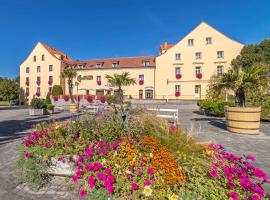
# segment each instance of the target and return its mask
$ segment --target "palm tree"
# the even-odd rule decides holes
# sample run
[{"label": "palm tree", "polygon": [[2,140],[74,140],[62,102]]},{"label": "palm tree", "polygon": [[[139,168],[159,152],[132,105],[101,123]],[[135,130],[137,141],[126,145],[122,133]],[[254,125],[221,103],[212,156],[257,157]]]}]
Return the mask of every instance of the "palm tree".
[{"label": "palm tree", "polygon": [[246,97],[245,92],[247,90],[252,90],[254,93],[256,90],[260,90],[263,87],[268,84],[269,78],[267,73],[265,73],[265,68],[262,64],[257,64],[250,67],[233,67],[226,72],[223,77],[218,77],[216,82],[213,86],[213,89],[220,92],[224,89],[228,89],[233,91],[235,95],[235,99],[236,105],[240,107],[244,107],[245,105],[245,101]]},{"label": "palm tree", "polygon": [[113,76],[109,75],[106,75],[105,77],[107,80],[110,87],[117,87],[118,89],[117,98],[116,98],[117,103],[123,103],[123,92],[122,87],[124,86],[128,86],[136,84],[136,80],[135,78],[131,78],[129,72],[124,72],[121,74],[114,74]]},{"label": "palm tree", "polygon": [[76,70],[70,67],[65,69],[64,70],[62,74],[62,77],[65,78],[67,78],[67,81],[69,89],[69,93],[71,100],[72,103],[75,103],[73,96],[73,77],[74,79],[77,75],[77,74]]}]

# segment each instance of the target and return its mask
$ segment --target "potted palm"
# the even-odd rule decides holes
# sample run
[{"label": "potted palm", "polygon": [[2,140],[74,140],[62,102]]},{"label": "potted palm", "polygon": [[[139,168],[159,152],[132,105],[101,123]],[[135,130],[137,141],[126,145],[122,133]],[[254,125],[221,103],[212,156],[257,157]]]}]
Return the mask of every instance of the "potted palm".
[{"label": "potted palm", "polygon": [[77,74],[76,70],[70,67],[65,69],[64,70],[62,74],[62,77],[67,79],[67,81],[69,92],[69,96],[71,100],[71,102],[69,106],[70,108],[70,112],[74,113],[77,112],[78,112],[78,104],[75,103],[73,95],[73,80],[77,75]]},{"label": "potted palm", "polygon": [[124,72],[121,74],[114,74],[113,76],[107,75],[106,76],[107,82],[108,80],[108,85],[111,87],[115,87],[117,88],[116,99],[116,103],[118,104],[122,104],[123,102],[123,92],[122,87],[124,86],[128,86],[136,84],[136,79],[134,78],[129,77],[130,74],[128,72]]},{"label": "potted palm", "polygon": [[260,127],[260,119],[261,107],[256,107],[246,106],[246,95],[245,93],[247,90],[252,91],[258,90],[262,87],[267,83],[268,79],[264,72],[264,67],[260,65],[254,65],[250,67],[237,67],[235,66],[228,70],[228,72],[224,74],[224,76],[217,78],[217,82],[215,83],[214,88],[216,91],[220,91],[224,89],[234,92],[235,98],[235,102],[236,106],[225,106],[225,113],[227,125],[227,129],[232,132],[244,134],[258,134]]}]

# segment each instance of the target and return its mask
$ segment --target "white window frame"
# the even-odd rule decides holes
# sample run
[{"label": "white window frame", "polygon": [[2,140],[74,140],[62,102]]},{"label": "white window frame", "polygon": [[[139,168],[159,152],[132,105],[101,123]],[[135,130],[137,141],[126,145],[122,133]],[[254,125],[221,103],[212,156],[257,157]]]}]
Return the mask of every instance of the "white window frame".
[{"label": "white window frame", "polygon": [[181,86],[179,85],[175,85],[175,92],[181,92]]},{"label": "white window frame", "polygon": [[181,67],[177,67],[176,66],[175,71],[176,76],[177,74],[181,74]]},{"label": "white window frame", "polygon": [[39,66],[37,66],[37,72],[40,73],[41,71],[41,67]]},{"label": "white window frame", "polygon": [[102,67],[102,63],[96,63],[96,68],[99,69]]},{"label": "white window frame", "polygon": [[[217,68],[217,75],[220,75],[224,73],[224,66],[222,65],[218,65]],[[220,70],[221,70],[221,71],[220,72]]]},{"label": "white window frame", "polygon": [[190,39],[188,39],[188,46],[194,46],[194,39],[192,38]]},{"label": "white window frame", "polygon": [[200,66],[196,66],[195,68],[195,72],[196,76],[197,74],[201,74],[202,72],[202,67]]},{"label": "white window frame", "polygon": [[202,52],[196,52],[195,55],[195,59],[197,60],[202,59]]},{"label": "white window frame", "polygon": [[217,51],[217,58],[224,58],[224,51]]},{"label": "white window frame", "polygon": [[117,62],[113,62],[112,64],[112,68],[117,68],[118,67],[118,63]]},{"label": "white window frame", "polygon": [[53,71],[53,65],[49,65],[49,71]]},{"label": "white window frame", "polygon": [[42,54],[41,59],[41,61],[45,61],[45,56],[46,55]]},{"label": "white window frame", "polygon": [[36,62],[36,55],[34,55],[33,58],[33,62]]},{"label": "white window frame", "polygon": [[96,81],[101,81],[101,76],[96,76]]},{"label": "white window frame", "polygon": [[181,60],[181,53],[175,53],[175,60]]},{"label": "white window frame", "polygon": [[26,67],[26,73],[29,73],[30,71],[30,67]]},{"label": "white window frame", "polygon": [[212,43],[212,37],[206,37],[206,45],[211,45]]},{"label": "white window frame", "polygon": [[146,67],[150,66],[150,61],[146,60],[144,60],[143,63],[144,67]]},{"label": "white window frame", "polygon": [[139,80],[144,80],[144,74],[140,74],[139,76]]}]

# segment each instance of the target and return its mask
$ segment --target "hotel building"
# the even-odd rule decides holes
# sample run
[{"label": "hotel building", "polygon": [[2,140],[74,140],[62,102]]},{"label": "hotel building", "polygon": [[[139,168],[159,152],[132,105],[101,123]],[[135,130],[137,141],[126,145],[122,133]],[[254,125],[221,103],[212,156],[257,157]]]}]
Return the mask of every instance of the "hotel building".
[{"label": "hotel building", "polygon": [[240,52],[244,45],[231,39],[204,22],[202,22],[196,28],[175,44],[163,43],[160,47],[158,56],[146,56],[89,60],[80,60],[74,61],[66,54],[47,45],[40,42],[36,45],[24,62],[20,66],[20,84],[30,99],[34,96],[39,96],[43,98],[51,91],[53,85],[61,85],[65,93],[68,93],[68,87],[66,82],[60,75],[66,67],[73,66],[77,71],[77,76],[73,81],[79,83],[78,87],[78,91],[74,87],[74,94],[90,94],[94,95],[103,94],[112,94],[116,88],[110,88],[105,77],[107,75],[119,74],[123,72],[129,72],[131,77],[136,79],[137,84],[132,86],[124,87],[124,95],[140,99],[198,99],[205,98],[207,88],[210,78],[213,74],[220,75],[227,71],[230,66],[231,60],[235,58]]}]

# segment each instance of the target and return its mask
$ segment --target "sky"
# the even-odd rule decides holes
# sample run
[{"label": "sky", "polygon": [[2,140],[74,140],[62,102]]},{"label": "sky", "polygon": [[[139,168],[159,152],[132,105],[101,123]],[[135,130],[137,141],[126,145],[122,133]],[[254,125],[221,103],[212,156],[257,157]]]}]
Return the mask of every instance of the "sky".
[{"label": "sky", "polygon": [[19,66],[29,54],[37,42],[40,41],[66,53],[75,60],[80,59],[87,59],[121,57],[149,55],[158,55],[159,45],[165,41],[172,43],[176,43],[202,21],[211,25],[230,37],[244,44],[257,43],[264,39],[270,38],[270,0],[94,0],[0,0],[0,76],[14,78],[19,75]]}]

